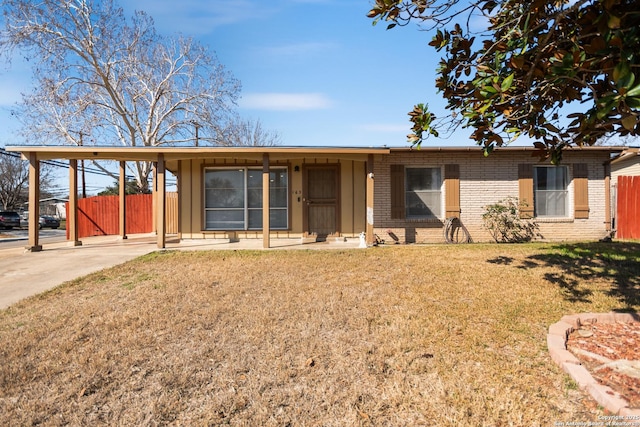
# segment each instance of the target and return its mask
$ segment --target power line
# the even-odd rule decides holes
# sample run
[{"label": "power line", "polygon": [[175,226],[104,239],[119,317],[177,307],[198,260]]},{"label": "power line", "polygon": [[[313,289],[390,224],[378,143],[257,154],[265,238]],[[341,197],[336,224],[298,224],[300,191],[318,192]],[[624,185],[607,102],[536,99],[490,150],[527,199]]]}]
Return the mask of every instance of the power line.
[{"label": "power line", "polygon": [[[67,171],[70,167],[69,164],[58,160],[45,160],[40,163],[52,166],[67,169]],[[112,175],[102,170],[97,168],[85,167],[85,171],[91,174],[110,177],[114,178]],[[6,151],[4,148],[0,148],[0,154],[15,158],[21,158],[20,154]],[[132,175],[125,175],[125,179],[130,180],[136,178]],[[167,181],[168,184],[174,184],[170,181]]]},{"label": "power line", "polygon": [[[69,164],[61,161],[55,160],[44,160],[40,162],[47,165],[68,169],[70,168]],[[107,176],[111,176],[110,174],[104,171],[97,168],[85,167],[85,171],[88,173],[91,173],[95,175]],[[11,152],[7,152],[4,148],[0,148],[0,154],[15,158],[21,158],[20,154]],[[127,180],[135,178],[131,175],[126,175]]]}]

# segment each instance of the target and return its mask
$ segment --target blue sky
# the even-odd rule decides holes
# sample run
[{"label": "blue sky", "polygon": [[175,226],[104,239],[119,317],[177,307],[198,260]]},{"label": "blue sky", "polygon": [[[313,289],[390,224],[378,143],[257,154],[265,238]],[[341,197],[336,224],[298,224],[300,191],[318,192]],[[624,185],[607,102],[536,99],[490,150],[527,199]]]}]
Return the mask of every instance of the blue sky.
[{"label": "blue sky", "polygon": [[[365,15],[371,7],[371,0],[181,0],[128,0],[121,2],[128,16],[135,10],[144,10],[154,18],[157,30],[166,34],[181,33],[195,38],[217,54],[220,61],[243,84],[238,112],[244,117],[262,121],[264,128],[279,132],[283,145],[336,146],[406,146],[406,136],[410,128],[407,113],[415,103],[426,102],[439,114],[444,114],[444,102],[434,89],[434,73],[440,56],[427,44],[431,38],[415,25],[387,31],[384,23],[374,27]],[[28,65],[17,60],[8,71],[0,67],[0,145],[22,143],[15,134],[17,126],[10,116],[9,108],[30,85]],[[460,132],[455,138],[430,141],[434,145],[469,145],[468,132]]]},{"label": "blue sky", "polygon": [[[374,27],[366,14],[371,8],[372,0],[180,0],[120,0],[127,16],[131,16],[134,10],[143,10],[154,18],[157,30],[166,35],[179,33],[196,39],[216,54],[219,60],[243,84],[237,112],[244,118],[261,121],[265,129],[279,132],[282,145],[323,146],[407,146],[406,137],[410,129],[407,113],[417,103],[426,102],[437,115],[446,114],[445,103],[434,87],[435,71],[440,55],[427,45],[432,37],[414,25],[387,31],[385,22]],[[10,107],[20,99],[20,93],[29,91],[31,83],[29,64],[18,58],[8,68],[0,63],[0,146],[24,143],[17,134],[19,124],[10,115]],[[465,129],[448,139],[430,139],[428,143],[435,146],[472,145]],[[111,184],[111,179],[97,177],[99,187]]]},{"label": "blue sky", "polygon": [[434,73],[437,57],[428,45],[429,37],[419,32],[416,26],[386,31],[384,25],[372,26],[372,21],[365,16],[372,2],[366,0],[284,0],[266,1],[244,0],[204,2],[197,0],[181,1],[179,8],[169,0],[135,0],[127,2],[127,8],[145,10],[153,16],[159,30],[191,34],[216,52],[220,60],[243,84],[239,111],[244,117],[261,120],[266,128],[279,131],[284,145],[406,146],[406,138],[410,125],[406,114],[416,102],[428,100],[444,105],[434,91]]},{"label": "blue sky", "polygon": [[145,10],[153,16],[159,29],[192,34],[216,52],[221,62],[227,66],[243,84],[239,111],[244,117],[262,120],[266,128],[279,131],[284,145],[339,145],[354,146],[405,145],[410,123],[406,114],[416,102],[422,102],[427,97],[435,100],[433,75],[436,59],[427,45],[429,38],[415,27],[386,31],[384,25],[372,26],[372,21],[365,16],[372,4],[367,0],[284,0],[266,1],[244,0],[206,2],[195,0],[182,1],[177,11],[170,0],[134,0],[128,2],[127,8]]}]

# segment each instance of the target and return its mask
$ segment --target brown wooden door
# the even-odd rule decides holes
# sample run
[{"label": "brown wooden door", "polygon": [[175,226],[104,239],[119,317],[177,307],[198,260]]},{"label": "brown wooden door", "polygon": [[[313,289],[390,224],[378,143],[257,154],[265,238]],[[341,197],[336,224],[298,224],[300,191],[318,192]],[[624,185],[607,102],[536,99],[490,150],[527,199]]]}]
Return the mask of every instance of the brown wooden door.
[{"label": "brown wooden door", "polygon": [[339,205],[339,177],[337,165],[311,165],[304,168],[304,179],[305,177],[303,198],[304,208],[304,220],[305,230],[311,234],[316,234],[319,241],[325,239],[329,235],[339,232],[339,221],[338,217]]}]

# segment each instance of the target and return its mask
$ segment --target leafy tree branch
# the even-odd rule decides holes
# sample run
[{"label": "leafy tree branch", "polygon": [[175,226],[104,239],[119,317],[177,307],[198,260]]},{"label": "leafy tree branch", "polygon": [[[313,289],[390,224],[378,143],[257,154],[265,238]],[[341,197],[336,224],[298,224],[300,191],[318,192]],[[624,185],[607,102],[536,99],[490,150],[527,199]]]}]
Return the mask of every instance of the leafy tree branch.
[{"label": "leafy tree branch", "polygon": [[[442,54],[435,86],[447,102],[446,108],[451,111],[451,116],[442,120],[429,110],[427,104],[417,104],[409,114],[413,127],[408,141],[418,146],[430,136],[438,136],[444,122],[450,130],[465,126],[473,130],[471,137],[488,154],[496,147],[508,144],[524,134],[534,139],[538,154],[554,163],[560,161],[562,149],[568,145],[592,145],[601,139],[613,135],[622,137],[639,135],[640,125],[640,0],[585,0],[569,1],[527,0],[482,0],[469,3],[455,0],[377,0],[368,15],[375,23],[383,21],[389,22],[388,28],[417,21],[434,33],[429,45]],[[472,20],[487,23],[480,30],[469,24]],[[466,25],[454,22],[466,18]]]}]

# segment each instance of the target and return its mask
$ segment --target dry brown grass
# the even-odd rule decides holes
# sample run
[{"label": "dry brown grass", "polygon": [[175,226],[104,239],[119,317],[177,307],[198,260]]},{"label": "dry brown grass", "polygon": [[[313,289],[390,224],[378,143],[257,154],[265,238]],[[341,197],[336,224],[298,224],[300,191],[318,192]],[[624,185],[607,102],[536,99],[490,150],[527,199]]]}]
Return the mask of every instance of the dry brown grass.
[{"label": "dry brown grass", "polygon": [[548,357],[545,338],[548,326],[566,313],[638,309],[640,245],[631,244],[546,246],[538,245],[401,246],[339,251],[231,251],[154,253],[117,267],[88,276],[0,312],[0,425],[296,425],[430,425],[447,426],[552,425],[556,421],[595,421],[599,410]]}]

